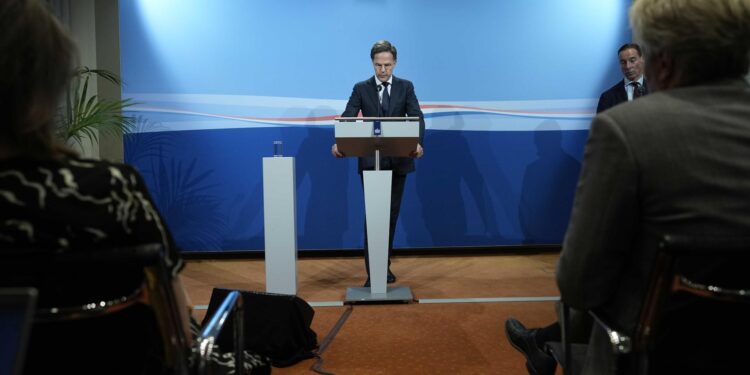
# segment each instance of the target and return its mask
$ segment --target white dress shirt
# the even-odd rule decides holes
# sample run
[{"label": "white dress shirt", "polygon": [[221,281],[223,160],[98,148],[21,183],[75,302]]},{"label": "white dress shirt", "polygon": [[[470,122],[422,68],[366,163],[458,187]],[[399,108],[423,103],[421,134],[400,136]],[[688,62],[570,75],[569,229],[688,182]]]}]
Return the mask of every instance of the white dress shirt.
[{"label": "white dress shirt", "polygon": [[634,87],[630,84],[633,82],[638,82],[641,88],[643,85],[644,75],[642,74],[637,80],[633,81],[631,81],[626,78],[624,80],[625,88],[627,95],[628,101],[632,101],[634,97]]}]

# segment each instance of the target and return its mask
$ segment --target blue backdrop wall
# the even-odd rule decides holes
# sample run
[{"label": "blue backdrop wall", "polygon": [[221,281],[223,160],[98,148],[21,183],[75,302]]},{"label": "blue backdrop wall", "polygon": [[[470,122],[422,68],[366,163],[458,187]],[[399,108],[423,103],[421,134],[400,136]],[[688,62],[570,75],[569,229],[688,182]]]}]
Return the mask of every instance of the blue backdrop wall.
[{"label": "blue backdrop wall", "polygon": [[264,1],[133,0],[120,2],[120,23],[123,95],[136,101],[137,131],[125,138],[125,160],[139,168],[179,244],[186,251],[263,250],[262,157],[271,156],[273,140],[283,140],[283,154],[296,157],[299,249],[329,249],[358,248],[362,246],[364,221],[362,189],[353,159],[335,159],[328,153],[333,142],[332,119],[342,112],[354,83],[373,75],[368,49],[378,39],[389,39],[399,50],[395,75],[412,80],[426,117],[425,155],[408,179],[394,246],[399,247],[486,246],[560,242],[567,224],[588,128],[599,93],[620,79],[615,50],[631,38],[626,19],[629,1],[572,0],[568,1],[487,0],[331,1],[290,0]]}]

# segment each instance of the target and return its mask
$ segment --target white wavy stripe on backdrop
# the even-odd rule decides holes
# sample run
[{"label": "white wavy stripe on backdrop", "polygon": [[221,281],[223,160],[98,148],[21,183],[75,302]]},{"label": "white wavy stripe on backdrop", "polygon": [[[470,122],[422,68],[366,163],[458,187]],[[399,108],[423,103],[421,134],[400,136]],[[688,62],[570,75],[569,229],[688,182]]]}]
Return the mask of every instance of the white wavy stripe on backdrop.
[{"label": "white wavy stripe on backdrop", "polygon": [[[347,100],[207,94],[166,94],[136,93],[124,95],[137,103],[128,112],[148,117],[156,126],[140,127],[136,132],[171,131],[302,126],[332,126],[334,118],[343,112]],[[567,99],[556,100],[445,102],[421,102],[427,129],[436,130],[489,131],[587,130],[594,113],[596,99]],[[539,126],[539,120],[557,120],[557,127],[549,129]],[[455,121],[460,116],[463,121]]]}]

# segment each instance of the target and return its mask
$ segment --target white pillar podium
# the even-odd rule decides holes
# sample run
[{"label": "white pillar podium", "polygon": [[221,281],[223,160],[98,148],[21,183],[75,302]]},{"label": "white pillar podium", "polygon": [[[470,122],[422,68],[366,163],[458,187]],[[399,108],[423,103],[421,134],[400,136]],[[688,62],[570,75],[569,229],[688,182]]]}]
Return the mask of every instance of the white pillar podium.
[{"label": "white pillar podium", "polygon": [[263,157],[263,196],[264,218],[265,252],[266,292],[279,294],[296,295],[297,291],[297,267],[296,202],[295,167],[293,157]]},{"label": "white pillar podium", "polygon": [[371,285],[370,294],[386,294],[388,260],[387,259],[389,240],[391,187],[392,171],[364,171],[363,179],[364,183],[366,222],[368,237],[368,260]]},{"label": "white pillar podium", "polygon": [[335,123],[335,134],[338,150],[346,156],[375,156],[375,171],[363,171],[363,176],[369,259],[370,287],[347,287],[345,302],[349,303],[364,302],[408,302],[414,299],[409,286],[387,287],[388,255],[390,216],[392,171],[380,171],[379,164],[379,156],[407,156],[414,151],[419,140],[419,118],[336,118]]}]

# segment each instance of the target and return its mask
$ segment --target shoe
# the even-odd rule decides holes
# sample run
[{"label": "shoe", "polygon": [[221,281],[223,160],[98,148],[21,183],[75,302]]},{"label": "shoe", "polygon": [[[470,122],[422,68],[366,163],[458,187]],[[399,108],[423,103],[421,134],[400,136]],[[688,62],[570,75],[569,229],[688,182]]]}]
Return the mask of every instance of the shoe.
[{"label": "shoe", "polygon": [[388,269],[387,278],[387,283],[393,283],[397,280],[396,276],[392,273],[390,269]]},{"label": "shoe", "polygon": [[505,332],[508,339],[512,346],[524,355],[527,359],[526,364],[527,369],[531,375],[554,375],[557,364],[553,357],[544,352],[536,343],[535,336],[537,329],[527,329],[517,319],[509,318],[505,323]]}]

